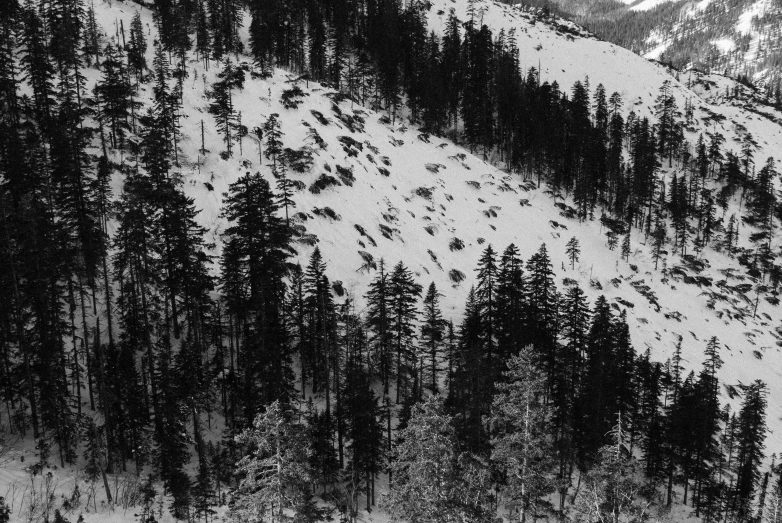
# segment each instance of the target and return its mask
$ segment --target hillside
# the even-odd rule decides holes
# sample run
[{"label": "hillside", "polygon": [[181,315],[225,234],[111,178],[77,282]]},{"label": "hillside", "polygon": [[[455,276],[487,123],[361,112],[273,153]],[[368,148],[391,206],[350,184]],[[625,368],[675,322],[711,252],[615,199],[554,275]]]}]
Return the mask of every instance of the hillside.
[{"label": "hillside", "polygon": [[[608,246],[609,217],[599,207],[593,219],[579,220],[572,190],[539,182],[541,173],[509,172],[499,153],[439,136],[410,123],[408,108],[391,120],[386,109],[376,111],[326,85],[307,79],[291,69],[276,68],[265,78],[249,54],[236,54],[231,62],[247,74],[242,87],[232,90],[232,106],[248,133],[233,144],[233,155],[221,154],[227,146],[209,107],[224,64],[188,55],[179,111],[181,136],[171,170],[198,211],[194,221],[203,228],[208,271],[217,277],[230,224],[224,214],[227,192],[243,175],[258,172],[275,187],[272,167],[253,131],[278,114],[283,147],[312,155],[297,168],[288,169],[292,204],[287,211],[295,230],[291,262],[306,267],[316,247],[322,253],[336,303],[349,301],[359,317],[368,315],[366,294],[382,259],[388,268],[402,261],[424,289],[433,281],[441,293],[442,316],[459,326],[481,255],[490,244],[498,252],[515,243],[524,262],[546,245],[560,293],[579,285],[591,304],[604,295],[617,315],[625,312],[633,346],[639,355],[649,350],[654,361],[669,361],[681,339],[683,368],[699,372],[708,340],[716,335],[722,346],[720,402],[739,410],[744,386],[761,379],[768,385],[766,457],[782,452],[782,334],[776,286],[738,261],[738,254],[752,255],[758,247],[750,236],[759,229],[742,223],[733,257],[717,247],[717,242],[683,256],[670,246],[655,256],[651,236],[642,228],[630,228],[630,259],[622,259],[621,248]],[[625,48],[599,39],[572,22],[484,0],[475,3],[480,21],[496,33],[514,31],[521,71],[536,68],[540,82],[556,82],[566,94],[576,82],[587,82],[592,91],[600,84],[623,99],[622,114],[656,119],[655,102],[665,85],[680,109],[692,109],[682,134],[691,148],[700,137],[724,136],[723,152],[739,156],[749,142],[759,171],[768,157],[782,163],[782,112],[764,103],[764,95],[723,76],[694,71],[678,74]],[[29,515],[29,467],[38,452],[30,437],[15,443],[0,471],[0,492],[12,506],[12,520],[42,520],[40,508]],[[94,3],[95,18],[108,44],[139,14],[148,42],[146,64],[155,61],[156,24],[149,8],[138,3],[103,0]],[[117,202],[126,191],[127,174],[138,167],[141,154],[130,149],[142,141],[138,132],[127,149],[108,147],[111,187]],[[93,511],[85,501],[85,521],[135,521],[136,506],[128,499],[124,510],[107,508],[103,494],[91,482]],[[469,19],[466,0],[432,0],[426,15],[429,29],[443,36],[451,10],[461,20]],[[50,467],[56,497],[72,495],[74,484],[88,488],[77,466]],[[716,215],[725,227],[730,216],[748,215],[746,197],[738,191]],[[689,169],[678,160],[663,159],[656,175],[665,186]],[[154,83],[151,78],[133,94],[139,115],[155,105]],[[100,322],[106,311],[79,307],[85,323],[97,322],[95,338],[108,337]],[[226,423],[216,409],[203,438],[219,442]],[[91,93],[106,71],[84,67],[84,93]],[[87,156],[96,161],[104,150],[96,132],[86,147]],[[106,226],[112,239],[120,233],[120,211],[113,210]],[[775,256],[780,250],[777,217],[767,247]],[[581,245],[577,263],[569,259],[566,245],[575,236]],[[85,391],[75,400],[99,422],[102,415],[90,410]],[[710,178],[703,186],[718,191],[723,181]],[[323,396],[303,391],[323,408]],[[114,476],[114,486],[129,479],[130,474]],[[21,92],[32,96],[34,88],[23,82]],[[33,488],[42,488],[44,478],[32,478]],[[83,117],[88,126],[97,124],[93,114]],[[385,521],[381,512],[366,517],[373,521]],[[677,509],[682,520],[691,514],[686,507]],[[75,509],[67,516],[75,521],[82,509]],[[249,43],[246,23],[239,35]],[[161,522],[171,518],[163,507]],[[382,387],[375,382],[374,390],[382,397]],[[89,331],[79,337],[89,341]]]},{"label": "hillside", "polygon": [[[582,223],[562,217],[556,200],[529,180],[505,173],[446,139],[427,135],[405,125],[393,126],[379,122],[383,116],[346,101],[334,104],[334,91],[318,86],[301,86],[305,94],[298,109],[284,109],[279,98],[297,76],[278,71],[271,80],[253,80],[237,95],[236,104],[248,129],[258,126],[272,113],[280,114],[285,145],[307,143],[308,130],[315,129],[326,143],[307,173],[293,175],[301,189],[294,194],[295,218],[317,242],[331,273],[360,304],[363,291],[373,276],[367,265],[383,259],[390,265],[402,259],[422,282],[434,281],[444,294],[444,313],[457,322],[480,254],[488,243],[500,249],[514,242],[526,261],[545,242],[559,281],[566,276],[577,281],[593,302],[598,295],[629,300],[636,306],[627,310],[637,351],[650,347],[657,360],[670,357],[678,334],[692,339],[686,359],[695,369],[700,363],[704,342],[713,334],[731,348],[730,355],[738,363],[726,365],[726,383],[737,384],[763,378],[771,387],[771,404],[782,411],[782,390],[774,391],[778,371],[773,359],[779,354],[774,322],[778,309],[761,300],[756,319],[751,317],[754,296],[731,289],[737,283],[724,274],[744,272],[735,261],[710,249],[701,256],[711,265],[702,274],[729,285],[722,288],[727,306],[707,309],[711,289],[662,277],[655,270],[641,230],[633,233],[634,270],[620,260],[619,251],[609,252],[601,222]],[[495,2],[481,2],[485,23],[496,29],[517,29],[522,64],[528,56],[531,67],[540,61],[543,78],[568,86],[588,76],[593,86],[599,82],[628,99],[627,109],[652,117],[654,100],[664,80],[673,80],[667,70],[615,45],[590,38],[563,34]],[[690,140],[695,141],[699,133],[721,132],[726,138],[726,148],[738,151],[746,135],[757,141],[756,158],[776,157],[782,163],[782,112],[759,106],[754,99],[745,104],[710,96],[736,84],[722,77],[703,77],[693,90],[674,80],[674,92],[681,108],[692,99],[696,114]],[[185,92],[185,114],[190,115],[183,129],[185,158],[202,164],[184,171],[189,192],[202,210],[198,218],[218,243],[225,226],[220,217],[220,197],[239,174],[257,168],[257,142],[245,137],[243,155],[225,162],[216,153],[224,148],[216,131],[206,133],[208,156],[202,159],[198,154],[201,117],[209,124],[201,81]],[[564,246],[573,235],[580,239],[583,252],[580,266],[574,271],[560,269],[568,264]],[[430,26],[436,30],[449,1],[438,0],[429,11]],[[338,184],[314,195],[310,188],[321,174],[334,178]],[[658,298],[660,311],[633,287],[646,284]],[[300,243],[298,260],[305,266],[313,247]],[[356,116],[365,122],[349,129],[342,115]],[[465,247],[455,252],[449,245],[453,239],[461,239]],[[456,4],[457,16],[465,18],[466,3]],[[667,266],[682,266],[682,260],[674,254]],[[199,72],[195,77],[214,78],[215,70]],[[353,181],[341,174],[342,168],[352,172]],[[601,284],[600,292],[590,285],[590,278]],[[682,320],[665,318],[678,311]],[[462,283],[454,283],[459,274],[467,279]],[[325,126],[315,114],[325,115]],[[741,240],[750,246],[746,233]],[[737,333],[736,321],[743,325]]]},{"label": "hillside", "polygon": [[606,1],[602,2],[562,1],[553,4],[603,38],[631,49],[644,56],[671,64],[680,69],[691,67],[708,72],[746,78],[766,89],[766,96],[778,104],[779,58],[779,7],[772,2],[731,1],[727,2],[719,0],[698,2],[640,0],[631,2]]}]

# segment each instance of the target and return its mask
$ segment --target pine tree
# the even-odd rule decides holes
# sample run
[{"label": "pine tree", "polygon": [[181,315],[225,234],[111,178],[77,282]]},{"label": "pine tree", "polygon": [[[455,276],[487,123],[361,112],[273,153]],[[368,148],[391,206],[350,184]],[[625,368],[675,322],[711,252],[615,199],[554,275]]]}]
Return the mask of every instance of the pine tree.
[{"label": "pine tree", "polygon": [[527,327],[529,331],[529,340],[538,352],[541,360],[545,362],[545,369],[548,376],[555,375],[556,363],[554,342],[557,332],[557,319],[558,301],[550,259],[545,244],[527,261],[525,296],[529,310]]},{"label": "pine tree", "polygon": [[215,494],[212,485],[211,472],[207,462],[200,461],[196,480],[192,488],[193,494],[193,507],[196,517],[203,518],[206,523],[208,523],[210,517],[217,513],[212,509]]},{"label": "pine tree", "polygon": [[714,492],[717,482],[716,474],[717,464],[722,458],[719,448],[720,423],[719,384],[717,373],[723,363],[719,355],[719,342],[715,336],[708,341],[705,352],[706,360],[699,375],[696,389],[697,401],[697,409],[695,413],[695,436],[696,446],[693,499],[696,504],[696,513],[700,515],[702,511],[710,515],[714,506]]},{"label": "pine tree", "polygon": [[112,46],[107,46],[104,52],[104,60],[102,65],[103,77],[95,86],[95,94],[100,107],[99,117],[103,123],[109,126],[111,147],[122,149],[125,145],[125,137],[130,128],[128,117],[130,116],[132,91],[125,68],[117,49]]},{"label": "pine tree", "polygon": [[427,371],[429,375],[429,387],[434,395],[439,391],[439,377],[443,368],[443,344],[445,336],[446,322],[443,318],[440,310],[439,301],[442,296],[438,291],[433,281],[429,286],[423,301],[423,318],[420,337],[421,339],[420,358],[427,361]]},{"label": "pine tree", "polygon": [[618,236],[615,232],[611,231],[610,230],[607,234],[607,244],[608,248],[612,251],[617,247],[618,243]]},{"label": "pine tree", "polygon": [[253,521],[267,518],[276,522],[296,521],[309,500],[308,495],[311,476],[308,459],[310,452],[304,426],[294,420],[294,413],[277,400],[268,406],[265,412],[256,417],[251,428],[246,429],[235,440],[245,448],[245,454],[236,465],[240,479],[232,497],[228,515],[231,521]]},{"label": "pine tree", "polygon": [[378,265],[378,272],[375,278],[370,284],[366,297],[367,303],[367,324],[371,334],[369,339],[371,358],[370,369],[377,374],[383,384],[384,397],[388,395],[393,362],[392,355],[392,338],[391,323],[392,307],[389,275],[385,270],[385,262],[381,259]]},{"label": "pine tree", "polygon": [[576,427],[576,438],[579,450],[579,465],[583,471],[589,468],[601,447],[606,443],[604,438],[612,426],[612,419],[620,407],[615,387],[617,386],[615,368],[618,364],[616,353],[616,346],[614,320],[605,296],[600,296],[594,306],[594,311],[586,342],[585,365],[578,401]]},{"label": "pine tree", "polygon": [[223,135],[223,140],[226,145],[225,157],[232,156],[234,138],[238,130],[238,116],[235,110],[232,91],[236,85],[237,79],[237,71],[234,65],[229,58],[226,58],[222,71],[218,75],[219,80],[215,82],[209,92],[209,96],[212,101],[209,106],[209,112],[215,116],[218,131]]},{"label": "pine tree", "polygon": [[231,185],[224,204],[224,215],[231,224],[225,231],[225,245],[223,255],[223,294],[228,312],[233,316],[243,340],[239,354],[244,381],[244,387],[241,399],[244,403],[245,415],[248,420],[253,418],[259,402],[263,404],[279,399],[289,398],[292,393],[292,377],[287,327],[284,317],[283,306],[286,286],[283,279],[287,272],[287,260],[291,254],[290,231],[278,214],[278,205],[268,183],[260,174],[247,174]]},{"label": "pine tree", "polygon": [[442,44],[442,60],[441,65],[443,77],[444,94],[443,95],[448,110],[448,126],[452,121],[455,128],[458,124],[458,111],[460,106],[463,86],[463,66],[461,58],[462,46],[460,24],[452,9],[449,13]]},{"label": "pine tree", "polygon": [[479,484],[487,479],[486,472],[481,472],[476,475],[467,475],[473,471],[462,465],[467,462],[467,457],[459,454],[456,437],[450,416],[446,414],[442,398],[430,395],[425,401],[414,406],[411,417],[406,428],[399,433],[399,442],[396,446],[391,467],[393,479],[390,490],[380,503],[390,514],[392,518],[406,520],[457,520],[468,517],[470,521],[485,521],[489,519],[489,511],[483,506],[487,491],[480,491],[487,486]]},{"label": "pine tree", "polygon": [[87,11],[87,18],[84,30],[83,43],[83,52],[85,59],[86,66],[91,66],[94,57],[95,67],[99,69],[100,67],[101,42],[103,35],[96,18],[94,6],[94,3],[91,3]]},{"label": "pine tree", "polygon": [[394,268],[389,281],[390,311],[389,320],[390,334],[395,353],[395,363],[397,394],[397,403],[408,396],[410,385],[415,377],[415,370],[417,363],[414,339],[415,333],[415,326],[418,316],[417,303],[422,291],[421,285],[415,282],[412,275],[401,261]]},{"label": "pine tree", "polygon": [[767,428],[765,418],[767,404],[766,395],[766,386],[762,381],[757,380],[746,388],[744,398],[738,418],[736,479],[735,490],[735,505],[737,509],[737,518],[742,519],[751,516],[751,507],[760,476],[760,468],[764,458],[765,440]]},{"label": "pine tree", "polygon": [[753,218],[756,224],[760,227],[766,228],[771,227],[773,216],[773,209],[775,208],[777,200],[773,186],[773,180],[777,178],[778,174],[775,168],[775,163],[773,158],[769,158],[763,167],[758,171],[753,190],[752,197],[748,203],[748,207],[751,209]]},{"label": "pine tree", "polygon": [[526,302],[524,296],[524,281],[523,264],[518,254],[518,248],[511,243],[502,254],[496,288],[496,298],[497,320],[495,329],[497,334],[497,351],[499,358],[503,361],[512,355],[518,353],[524,345],[526,334],[524,328],[526,320]]},{"label": "pine tree", "polygon": [[550,427],[550,414],[544,398],[545,387],[543,375],[534,362],[534,354],[531,347],[524,347],[519,354],[511,357],[507,362],[508,370],[503,373],[507,381],[498,385],[498,392],[494,395],[491,416],[489,420],[493,432],[491,457],[508,481],[502,488],[509,503],[518,507],[519,521],[526,522],[528,513],[535,519],[540,515],[547,503],[544,498],[555,490],[552,474],[554,450]]},{"label": "pine tree", "polygon": [[678,109],[675,97],[673,96],[671,82],[667,80],[665,80],[659,90],[659,94],[655,101],[655,114],[658,120],[658,135],[660,156],[668,156],[669,162],[673,155],[675,127],[678,114]]},{"label": "pine tree", "polygon": [[21,40],[24,50],[20,60],[21,65],[26,77],[33,90],[33,103],[40,128],[45,132],[49,130],[54,116],[55,96],[53,84],[55,70],[47,50],[47,44],[42,19],[32,1],[30,0],[23,12],[22,38]]},{"label": "pine tree", "polygon": [[212,50],[212,41],[210,37],[208,15],[205,0],[198,0],[196,18],[195,43],[195,50],[197,55],[203,63],[208,70],[210,57]]},{"label": "pine tree", "polygon": [[273,163],[273,168],[276,169],[281,157],[283,151],[282,132],[278,114],[272,113],[263,124],[263,132],[265,139],[265,155],[267,159],[271,159]]},{"label": "pine tree", "polygon": [[728,222],[722,244],[722,247],[729,256],[733,257],[734,248],[737,243],[738,231],[737,232],[738,227],[736,222],[735,215],[731,215]]},{"label": "pine tree", "polygon": [[488,414],[491,403],[491,394],[487,395],[488,374],[485,369],[482,334],[482,321],[474,287],[468,293],[463,319],[459,329],[457,349],[452,359],[454,363],[452,377],[449,383],[448,406],[455,415],[455,424],[460,441],[469,449],[483,451],[488,443],[483,417]]},{"label": "pine tree", "polygon": [[[309,458],[312,475],[312,482],[314,489],[319,485],[324,491],[335,484],[339,485],[338,476],[340,468],[336,450],[333,444],[334,437],[333,418],[324,412],[318,412],[313,405],[311,397],[307,404],[307,409],[304,415],[307,425],[307,436],[312,451]],[[346,410],[346,419],[350,428],[348,413]],[[346,405],[350,398],[346,398]]]},{"label": "pine tree", "polygon": [[579,261],[580,253],[580,246],[578,240],[573,236],[568,242],[566,246],[566,253],[568,258],[571,262],[571,269],[574,269],[575,262]]},{"label": "pine tree", "polygon": [[630,521],[645,520],[650,517],[648,503],[638,503],[642,488],[631,457],[628,452],[626,440],[626,432],[620,415],[618,421],[610,433],[611,442],[600,449],[598,462],[586,475],[583,486],[574,503],[575,517],[589,521]]},{"label": "pine tree", "polygon": [[663,255],[663,248],[667,239],[665,225],[662,219],[658,217],[655,221],[655,228],[652,237],[653,243],[652,257],[655,263],[655,270],[658,269],[659,262]]},{"label": "pine tree", "polygon": [[480,336],[482,341],[485,364],[484,365],[487,383],[487,393],[491,396],[491,389],[498,376],[499,368],[496,364],[496,343],[498,316],[497,285],[499,269],[497,265],[496,254],[490,244],[484,250],[478,262],[476,296],[482,323]]},{"label": "pine tree", "polygon": [[365,486],[366,504],[368,512],[375,503],[375,477],[381,470],[384,459],[384,439],[381,412],[377,398],[371,388],[370,375],[355,361],[348,365],[345,378],[344,399],[344,409],[347,426],[347,434],[350,441],[348,448],[350,458],[348,468],[353,484]]},{"label": "pine tree", "polygon": [[147,67],[146,59],[147,43],[140,15],[138,11],[136,11],[131,21],[130,28],[130,35],[127,52],[128,64],[131,69],[140,81],[144,71]]}]

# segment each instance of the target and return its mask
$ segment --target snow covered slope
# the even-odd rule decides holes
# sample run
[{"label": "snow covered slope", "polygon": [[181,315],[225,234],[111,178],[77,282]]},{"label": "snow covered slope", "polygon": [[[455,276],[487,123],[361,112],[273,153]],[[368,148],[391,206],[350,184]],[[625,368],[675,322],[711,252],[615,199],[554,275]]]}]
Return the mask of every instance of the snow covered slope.
[{"label": "snow covered slope", "polygon": [[[745,0],[734,2],[719,0],[704,0],[696,3],[680,2],[675,9],[668,10],[672,14],[649,33],[642,51],[648,57],[665,59],[680,65],[693,64],[702,69],[717,72],[728,72],[733,76],[746,75],[757,83],[766,85],[770,82],[775,86],[780,77],[779,58],[782,49],[779,44],[779,26],[782,11],[776,3],[765,0]],[[630,8],[634,11],[653,9],[661,3],[657,0],[646,0]]]},{"label": "snow covered slope", "polygon": [[766,0],[700,0],[696,2],[681,0],[610,0],[598,2],[591,0],[552,0],[554,4],[566,12],[575,14],[577,20],[596,31],[600,36],[631,48],[647,57],[662,60],[682,68],[692,65],[709,72],[728,73],[732,76],[746,75],[758,83],[775,85],[780,77],[780,21],[782,10],[778,3]]},{"label": "snow covered slope", "polygon": [[[650,345],[656,358],[667,359],[677,335],[685,335],[688,363],[698,367],[706,339],[716,334],[726,346],[724,378],[728,384],[763,379],[772,386],[772,420],[782,416],[782,388],[774,387],[782,367],[771,318],[779,318],[779,310],[761,300],[757,317],[731,320],[719,307],[709,311],[703,288],[674,281],[662,282],[637,231],[634,236],[632,261],[638,272],[619,260],[619,251],[608,251],[599,222],[581,223],[559,217],[560,210],[544,189],[531,190],[532,184],[499,170],[450,141],[421,134],[417,129],[381,123],[382,115],[345,101],[335,103],[337,93],[315,84],[298,83],[307,94],[298,109],[284,109],[279,96],[297,80],[279,69],[271,80],[247,80],[244,90],[235,93],[235,104],[249,130],[262,124],[271,113],[279,113],[286,147],[297,148],[308,142],[308,132],[314,128],[327,144],[326,150],[316,147],[315,164],[308,173],[292,175],[305,187],[296,193],[296,220],[315,236],[329,266],[329,273],[360,300],[373,271],[362,270],[369,260],[404,261],[424,284],[434,280],[444,292],[447,315],[458,321],[480,252],[490,243],[498,250],[516,242],[525,260],[545,242],[557,269],[565,265],[565,244],[573,235],[580,239],[583,252],[580,267],[557,274],[578,280],[593,299],[603,292],[611,300],[621,297],[635,304],[629,310],[634,344],[640,352]],[[563,89],[588,77],[592,86],[602,82],[608,91],[618,91],[627,102],[625,108],[651,117],[657,91],[665,80],[672,80],[680,108],[689,98],[696,107],[697,132],[723,132],[728,146],[738,152],[740,141],[747,132],[758,141],[757,158],[781,154],[782,140],[782,114],[767,108],[768,117],[719,100],[673,79],[665,68],[610,43],[597,40],[566,21],[541,22],[506,5],[483,1],[476,3],[484,22],[495,31],[516,29],[522,64],[541,67],[543,80],[558,81]],[[191,76],[185,83],[183,132],[184,174],[188,190],[202,210],[200,219],[218,245],[225,224],[219,216],[223,192],[239,175],[259,169],[257,142],[245,137],[242,153],[226,161],[217,153],[224,148],[207,107],[204,86],[214,82],[217,66],[208,71],[193,61]],[[434,0],[430,13],[430,28],[441,31],[448,8],[454,8],[458,17],[466,18],[466,1]],[[123,18],[127,26],[136,4],[102,3],[100,7],[104,28]],[[723,279],[718,270],[739,268],[733,260],[710,250],[703,257],[710,260],[715,281]],[[340,182],[315,194],[308,189],[324,173]],[[660,310],[635,290],[634,285],[648,285],[656,295]],[[750,314],[754,300],[733,292],[738,303],[732,307]],[[206,157],[199,155],[201,120],[206,128]],[[303,264],[314,247],[301,243],[299,250]],[[450,245],[455,238],[464,242],[463,250],[452,250]],[[590,278],[604,287],[599,291],[590,287]],[[681,321],[665,316],[680,311]],[[339,168],[351,171],[352,175],[340,176]],[[676,256],[669,260],[670,267],[679,263]],[[752,352],[768,353],[759,360]],[[344,121],[355,121],[353,131]],[[151,27],[151,14],[143,13]],[[713,92],[722,92],[721,84]]]},{"label": "snow covered slope", "polygon": [[[735,260],[708,248],[702,255],[706,265],[699,271],[672,254],[662,266],[679,271],[656,271],[642,232],[633,230],[630,263],[622,261],[618,250],[609,250],[600,220],[583,223],[561,216],[568,203],[565,194],[553,199],[546,188],[502,171],[449,140],[423,134],[416,128],[389,123],[381,115],[342,99],[333,91],[279,70],[268,80],[247,78],[244,89],[233,94],[244,125],[253,130],[274,113],[279,114],[286,147],[297,149],[307,144],[314,149],[314,164],[307,172],[290,174],[298,185],[292,217],[302,229],[297,248],[303,265],[316,245],[322,250],[331,281],[338,282],[359,304],[381,258],[391,265],[402,260],[424,286],[433,280],[444,295],[444,314],[458,323],[480,253],[489,243],[498,251],[515,242],[526,261],[544,242],[554,263],[559,289],[565,289],[564,278],[575,280],[593,301],[603,293],[617,310],[626,310],[636,351],[650,349],[655,360],[669,358],[679,337],[683,337],[684,365],[698,369],[707,340],[716,335],[723,344],[721,380],[732,386],[762,378],[770,387],[767,453],[782,452],[782,331],[778,333],[780,310],[761,297],[756,303],[755,286]],[[743,100],[726,99],[721,94],[735,83],[723,77],[691,75],[676,80],[666,68],[610,43],[595,38],[568,21],[545,19],[494,2],[478,1],[481,20],[495,30],[515,31],[524,67],[540,67],[543,80],[556,81],[566,90],[578,79],[622,94],[626,110],[651,117],[660,85],[670,79],[680,108],[688,101],[694,105],[695,123],[687,138],[694,142],[698,135],[719,132],[726,136],[726,147],[737,152],[748,134],[757,142],[756,161],[772,156],[782,161],[782,113],[758,105],[749,92]],[[218,153],[225,148],[207,108],[206,88],[216,79],[217,65],[207,70],[195,60],[185,81],[180,169],[188,192],[202,211],[198,218],[216,245],[213,255],[219,255],[225,222],[220,216],[223,194],[241,174],[259,171],[271,177],[267,159],[260,165],[257,142],[246,136],[232,158],[224,159]],[[153,40],[154,30],[150,12],[132,3],[103,0],[95,3],[101,25],[108,34],[121,19],[126,27],[139,9]],[[431,30],[442,31],[449,10],[466,19],[466,0],[433,0],[429,15]],[[297,109],[286,109],[280,102],[281,94],[295,83],[306,93]],[[10,485],[25,480],[19,455],[3,472],[2,481]],[[581,260],[571,271],[564,246],[573,235],[581,241]],[[145,104],[151,103],[151,87],[139,94]],[[200,154],[202,121],[207,154]],[[86,71],[90,84],[99,77],[99,71]],[[121,192],[121,176],[115,174],[115,193]],[[734,201],[727,214],[738,211],[739,201]],[[748,244],[746,230],[741,233],[742,244]],[[315,132],[323,140],[320,146],[312,137]],[[251,69],[250,58],[241,59]]]},{"label": "snow covered slope", "polygon": [[[315,163],[309,172],[291,175],[302,187],[295,195],[295,220],[307,230],[298,251],[303,264],[314,247],[308,244],[313,235],[327,262],[329,274],[360,302],[374,271],[366,269],[383,258],[390,265],[402,259],[424,285],[433,280],[444,293],[445,314],[458,322],[480,252],[490,243],[497,251],[514,242],[525,260],[545,242],[561,281],[565,277],[577,280],[593,300],[602,293],[629,315],[636,350],[651,349],[655,359],[667,360],[679,335],[684,336],[685,360],[691,368],[699,367],[707,339],[715,334],[725,346],[723,380],[734,385],[762,378],[771,388],[769,420],[773,431],[782,413],[782,363],[776,330],[780,310],[761,299],[754,319],[755,293],[735,288],[744,274],[735,261],[708,248],[703,257],[711,265],[701,273],[713,279],[714,287],[704,287],[665,277],[654,266],[644,237],[634,230],[631,263],[621,262],[618,250],[609,251],[599,221],[580,223],[560,216],[561,209],[543,188],[502,171],[447,140],[421,134],[418,129],[381,122],[383,116],[338,98],[333,91],[311,83],[297,82],[307,95],[297,109],[284,109],[279,98],[297,79],[279,69],[271,80],[250,80],[234,99],[244,124],[252,130],[273,113],[279,113],[286,147],[297,148],[308,142],[308,134],[313,128],[325,141],[326,149],[315,147]],[[627,102],[626,109],[652,117],[654,99],[664,80],[672,80],[680,108],[689,100],[695,105],[696,126],[687,138],[694,142],[699,133],[721,132],[726,138],[726,147],[737,152],[747,133],[759,144],[755,156],[761,161],[782,152],[782,114],[771,109],[755,112],[716,96],[730,80],[717,78],[708,92],[692,78],[676,81],[665,68],[614,45],[594,38],[563,20],[541,21],[499,3],[481,1],[476,4],[484,22],[496,31],[516,29],[523,65],[541,65],[543,80],[558,81],[564,89],[588,76],[592,87],[602,82],[608,91],[618,91]],[[221,195],[239,175],[259,169],[257,143],[245,137],[242,154],[225,161],[217,153],[224,148],[207,111],[203,85],[212,83],[217,68],[206,71],[193,62],[194,71],[186,83],[182,149],[189,163],[182,170],[190,191],[202,211],[200,218],[218,244],[225,224],[220,217]],[[466,1],[434,0],[430,13],[430,28],[439,31],[451,6],[462,19],[466,17]],[[574,272],[566,268],[565,244],[573,235],[580,239],[583,253]],[[309,188],[324,174],[339,182],[315,194]],[[201,119],[205,122],[207,156],[199,156]],[[782,433],[769,439],[769,454],[782,447]],[[106,12],[129,18],[134,10],[115,6]],[[667,259],[668,268],[683,264],[677,255]],[[451,247],[457,239],[465,245],[460,251]],[[620,305],[619,298],[634,305]],[[687,89],[687,79],[696,87]]]}]

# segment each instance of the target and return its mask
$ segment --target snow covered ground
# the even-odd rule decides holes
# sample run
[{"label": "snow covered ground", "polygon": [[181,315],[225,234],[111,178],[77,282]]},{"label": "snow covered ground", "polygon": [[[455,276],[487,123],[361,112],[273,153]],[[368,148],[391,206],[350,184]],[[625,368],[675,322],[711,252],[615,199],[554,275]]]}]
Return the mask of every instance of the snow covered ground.
[{"label": "snow covered ground", "polygon": [[629,10],[636,11],[648,11],[664,3],[674,1],[672,0],[644,0],[632,6]]},{"label": "snow covered ground", "polygon": [[[755,291],[743,291],[737,284],[748,283],[736,261],[707,248],[702,257],[709,265],[701,275],[713,278],[713,287],[700,287],[656,270],[642,232],[633,231],[630,263],[621,260],[619,250],[609,251],[599,220],[583,223],[562,217],[556,200],[528,180],[506,173],[447,139],[424,135],[412,127],[381,122],[381,115],[347,101],[333,102],[333,91],[313,83],[297,83],[307,93],[298,109],[285,109],[280,102],[281,93],[297,81],[295,76],[278,69],[270,80],[247,79],[244,90],[235,92],[235,104],[249,130],[261,125],[272,113],[279,113],[286,147],[298,148],[310,142],[316,153],[311,171],[290,176],[303,187],[295,193],[294,220],[306,229],[305,239],[316,238],[332,281],[339,281],[361,308],[365,290],[374,273],[366,267],[383,259],[390,265],[402,260],[424,286],[433,280],[443,294],[443,314],[458,323],[481,251],[490,243],[498,251],[515,242],[525,260],[545,242],[554,265],[560,290],[563,278],[576,280],[592,301],[603,293],[617,310],[627,311],[634,346],[639,353],[649,348],[657,361],[669,358],[679,337],[683,337],[684,365],[697,370],[708,339],[717,335],[723,346],[721,380],[728,386],[763,379],[769,386],[767,454],[782,452],[782,363],[779,309],[760,298],[755,316]],[[699,133],[721,132],[726,138],[726,147],[738,151],[742,139],[749,133],[758,142],[757,163],[771,155],[781,159],[782,141],[782,114],[767,108],[760,114],[719,96],[733,81],[710,75],[714,88],[687,88],[684,74],[678,82],[665,68],[624,49],[581,33],[570,22],[545,23],[506,5],[479,0],[483,21],[496,31],[515,29],[523,67],[540,67],[543,80],[556,81],[567,91],[575,81],[588,79],[592,89],[599,83],[623,96],[626,111],[652,117],[655,97],[664,81],[671,80],[680,109],[688,99],[695,105],[696,131],[686,137],[694,142]],[[213,255],[219,255],[224,222],[220,215],[223,192],[242,174],[259,170],[270,177],[267,159],[260,166],[257,142],[247,136],[228,161],[218,155],[225,148],[207,109],[205,90],[215,79],[218,63],[207,70],[194,60],[185,83],[182,128],[182,172],[188,193],[202,210],[198,218],[216,245]],[[30,444],[17,447],[0,470],[0,494],[13,502],[14,516],[23,519],[33,485],[40,492],[41,475],[31,479],[24,469],[35,457]],[[120,19],[127,28],[138,4],[103,0],[95,2],[100,24],[111,35]],[[441,32],[452,7],[460,18],[466,18],[466,0],[433,0],[429,16],[430,28]],[[96,501],[97,514],[85,514],[86,523],[131,521],[135,508],[108,510],[99,486]],[[57,500],[72,495],[77,471],[52,470]],[[565,255],[565,243],[574,235],[581,242],[581,260],[572,271]],[[308,188],[323,174],[339,182],[315,195]],[[314,247],[307,240],[298,244],[299,260],[305,264]],[[313,128],[327,145],[320,150],[308,136]],[[663,264],[669,269],[683,262],[673,254]],[[141,15],[155,37],[150,13],[142,8]],[[207,154],[199,153],[203,120]],[[714,291],[720,295],[713,309],[706,307]],[[148,86],[139,96],[148,104],[152,90]],[[454,238],[463,241],[463,250],[451,249]],[[116,194],[122,190],[119,174],[113,180]],[[88,82],[94,82],[99,73],[87,71]],[[739,201],[732,203],[727,215],[738,211]],[[741,243],[747,245],[748,232],[742,229]],[[81,491],[83,508],[88,494]],[[119,493],[123,479],[114,483]],[[162,521],[169,521],[165,507]]]}]

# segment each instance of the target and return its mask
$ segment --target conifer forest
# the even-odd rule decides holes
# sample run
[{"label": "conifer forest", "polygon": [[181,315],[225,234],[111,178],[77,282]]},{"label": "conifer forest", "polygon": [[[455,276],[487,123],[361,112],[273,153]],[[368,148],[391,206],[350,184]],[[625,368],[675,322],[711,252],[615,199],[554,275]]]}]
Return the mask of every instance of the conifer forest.
[{"label": "conifer forest", "polygon": [[[782,203],[779,188],[782,112],[740,79],[682,71],[621,52],[546,8],[482,0],[4,0],[0,2],[0,520],[55,523],[196,522],[604,523],[681,522],[781,523],[782,501],[779,376]],[[567,58],[566,45],[608,58],[606,68],[584,59],[575,81],[559,84],[568,66],[540,53]],[[646,91],[634,91],[605,71],[620,71]]]}]

